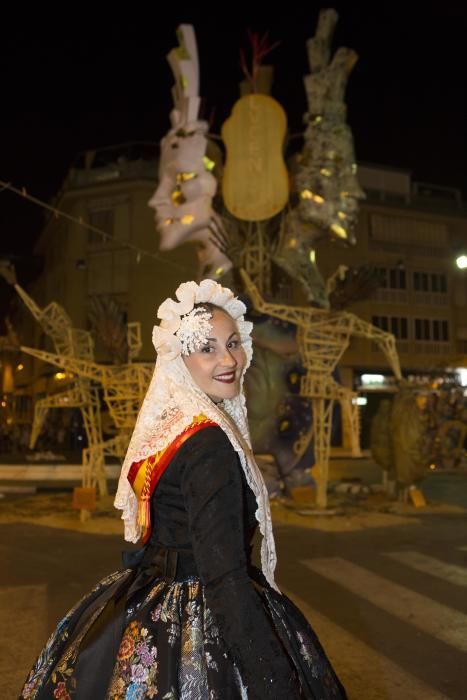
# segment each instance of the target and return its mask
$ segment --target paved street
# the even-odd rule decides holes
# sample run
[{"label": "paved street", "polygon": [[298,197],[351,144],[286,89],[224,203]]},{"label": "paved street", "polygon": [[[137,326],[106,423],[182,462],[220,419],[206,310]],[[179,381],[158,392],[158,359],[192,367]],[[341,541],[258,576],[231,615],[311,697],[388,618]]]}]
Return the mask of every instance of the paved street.
[{"label": "paved street", "polygon": [[301,608],[318,633],[352,699],[372,700],[383,699],[425,700],[439,698],[465,698],[464,668],[467,659],[467,518],[428,516],[419,519],[419,524],[363,530],[346,534],[306,532],[281,527],[277,529],[280,554],[279,578],[283,587]]},{"label": "paved street", "polygon": [[[351,700],[411,700],[449,698],[460,700],[465,697],[464,668],[467,657],[467,513],[423,514],[413,511],[412,515],[355,516],[344,518],[302,519],[305,527],[278,523],[275,528],[279,553],[278,579],[282,588],[301,608],[314,627],[348,690]],[[15,698],[22,681],[46,637],[63,613],[100,578],[119,566],[120,552],[125,545],[118,535],[86,534],[78,531],[23,522],[0,523],[0,699]]]}]

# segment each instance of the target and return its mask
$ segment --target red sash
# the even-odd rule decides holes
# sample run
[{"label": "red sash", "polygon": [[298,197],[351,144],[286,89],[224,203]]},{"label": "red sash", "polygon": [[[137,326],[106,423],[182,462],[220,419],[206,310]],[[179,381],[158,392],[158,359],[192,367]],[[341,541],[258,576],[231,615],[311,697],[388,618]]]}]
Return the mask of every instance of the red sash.
[{"label": "red sash", "polygon": [[186,440],[203,428],[218,425],[201,414],[195,418],[165,449],[157,453],[132,464],[127,477],[139,500],[138,515],[138,522],[142,529],[141,541],[144,545],[148,540],[152,529],[150,511],[150,501],[156,487],[165,471],[176,454]]}]

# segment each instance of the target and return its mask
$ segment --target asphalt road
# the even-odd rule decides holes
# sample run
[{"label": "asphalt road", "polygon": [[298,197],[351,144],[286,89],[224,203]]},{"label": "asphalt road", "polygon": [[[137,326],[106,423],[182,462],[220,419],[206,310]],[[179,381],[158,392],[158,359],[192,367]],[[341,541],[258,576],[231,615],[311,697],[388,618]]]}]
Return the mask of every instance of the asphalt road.
[{"label": "asphalt road", "polygon": [[[302,609],[317,632],[352,700],[427,700],[445,698],[466,699],[465,667],[467,658],[467,514],[419,514],[357,529],[349,522],[336,531],[279,524],[275,529],[279,556],[278,579],[280,586]],[[21,522],[0,525],[0,699],[16,698],[24,678],[48,635],[64,612],[101,577],[120,567],[120,554],[125,545],[116,535],[97,535]]]}]

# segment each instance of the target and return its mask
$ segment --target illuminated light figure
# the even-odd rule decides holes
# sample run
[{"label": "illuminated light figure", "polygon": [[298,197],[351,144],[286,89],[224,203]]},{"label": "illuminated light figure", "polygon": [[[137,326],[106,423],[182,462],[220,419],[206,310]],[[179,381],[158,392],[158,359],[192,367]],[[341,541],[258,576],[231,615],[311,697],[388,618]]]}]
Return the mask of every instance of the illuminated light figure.
[{"label": "illuminated light figure", "polygon": [[[88,464],[93,465],[104,461],[105,457],[116,457],[122,459],[125,455],[135,422],[154,370],[154,363],[130,363],[115,365],[104,365],[85,359],[42,351],[37,349],[23,346],[22,351],[43,361],[52,364],[61,369],[72,372],[82,381],[101,385],[103,389],[103,397],[115,426],[117,430],[117,435],[111,439],[97,443],[88,448]],[[133,327],[128,334],[130,349],[130,358],[138,346],[140,339],[139,330]],[[93,485],[93,473],[89,470],[85,474],[87,478],[82,482],[86,485]],[[132,338],[134,342],[132,347]]]},{"label": "illuminated light figure", "polygon": [[[113,366],[110,372],[104,371],[107,367],[94,364],[94,346],[91,333],[71,327],[71,322],[63,307],[53,301],[42,310],[35,302],[16,282],[15,272],[11,263],[1,262],[0,272],[9,283],[15,286],[16,291],[54,344],[55,353],[44,353],[33,348],[23,348],[24,352],[43,360],[50,361],[61,370],[54,375],[60,383],[73,373],[74,381],[64,389],[36,401],[34,418],[29,447],[34,447],[50,408],[80,408],[89,446],[83,450],[82,475],[82,486],[87,487],[97,486],[101,496],[107,494],[105,467],[105,456],[123,457],[132,429],[152,371],[152,365],[130,363],[141,351],[141,325],[138,321],[127,324],[128,357],[130,364]],[[109,411],[119,434],[110,440],[103,440],[99,394],[94,383],[102,377],[118,377],[117,385],[109,381],[104,387],[104,396],[109,406]]]},{"label": "illuminated light figure", "polygon": [[305,433],[297,440],[295,447],[299,459],[304,454],[312,438],[314,442],[315,461],[317,468],[317,506],[325,508],[327,504],[327,489],[333,405],[335,401],[339,401],[352,436],[354,457],[358,455],[359,413],[356,393],[336,382],[332,375],[348,346],[352,336],[363,337],[377,344],[385,356],[397,379],[401,379],[400,364],[396,349],[395,337],[350,313],[342,311],[331,311],[310,307],[301,307],[270,303],[265,301],[244,270],[240,271],[246,289],[257,311],[293,324],[297,326],[297,342],[301,360],[306,372],[300,379],[300,395],[312,401],[313,421],[309,431]]},{"label": "illuminated light figure", "polygon": [[[99,398],[96,390],[88,379],[78,376],[64,389],[36,401],[29,447],[33,449],[42,430],[47,414],[51,408],[80,408],[88,443],[82,454],[82,486],[93,486],[97,484],[101,495],[107,495],[107,487],[103,455],[99,454],[99,447],[103,441]],[[90,332],[74,328],[69,317],[63,307],[54,301],[41,309],[36,303],[17,282],[14,266],[6,261],[1,261],[0,272],[7,282],[12,285],[28,309],[51,340],[57,355],[71,359],[94,360],[94,343]],[[66,372],[72,371],[65,363],[60,367]]]}]

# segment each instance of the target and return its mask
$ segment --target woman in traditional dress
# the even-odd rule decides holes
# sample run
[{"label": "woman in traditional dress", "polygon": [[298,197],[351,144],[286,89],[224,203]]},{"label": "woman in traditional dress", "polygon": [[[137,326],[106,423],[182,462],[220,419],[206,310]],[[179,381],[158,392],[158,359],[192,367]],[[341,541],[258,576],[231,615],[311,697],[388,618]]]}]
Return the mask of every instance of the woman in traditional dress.
[{"label": "woman in traditional dress", "polygon": [[[316,636],[299,610],[281,593],[274,579],[276,557],[268,495],[251,449],[243,387],[244,374],[251,360],[251,323],[244,320],[245,306],[232,292],[212,280],[182,283],[176,292],[177,302],[169,298],[158,309],[159,325],[154,327],[153,340],[158,355],[154,375],[143,402],[122,468],[115,504],[123,513],[126,540],[143,543],[141,548],[124,554],[124,568],[101,580],[60,622],[30,673],[19,697],[31,700],[139,700],[145,698],[169,700],[292,700],[298,698],[343,700],[347,697]],[[261,570],[251,563],[251,542],[257,524],[261,534]]]}]

